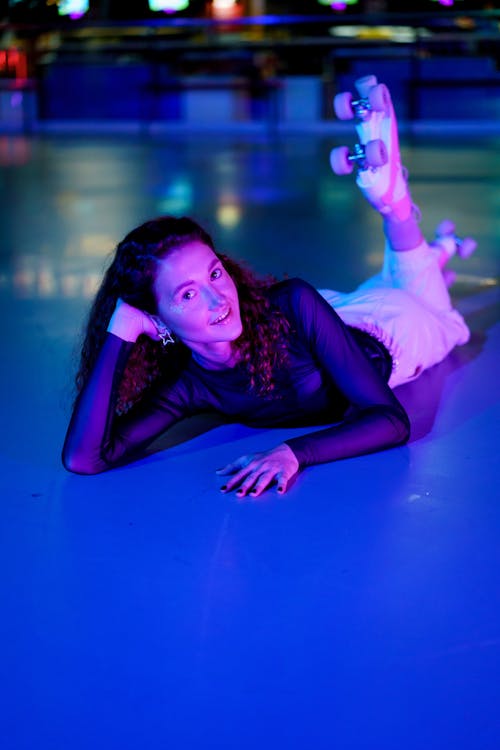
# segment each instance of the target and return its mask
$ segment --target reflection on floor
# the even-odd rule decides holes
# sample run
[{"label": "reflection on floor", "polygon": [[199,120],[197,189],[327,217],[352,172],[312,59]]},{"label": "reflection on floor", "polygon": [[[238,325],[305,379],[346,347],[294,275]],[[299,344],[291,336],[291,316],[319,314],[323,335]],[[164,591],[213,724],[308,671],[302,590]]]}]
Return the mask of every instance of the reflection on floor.
[{"label": "reflection on floor", "polygon": [[292,431],[269,432],[225,425],[198,435],[207,424],[192,422],[168,439],[173,446],[134,465],[92,478],[68,475],[58,460],[71,402],[71,382],[80,331],[92,295],[112,247],[137,222],[165,212],[193,214],[212,231],[220,248],[249,261],[258,272],[305,276],[312,284],[348,290],[376,269],[383,245],[378,218],[361,199],[350,178],[334,177],[327,166],[332,139],[308,136],[271,139],[206,138],[82,138],[0,139],[2,170],[0,305],[3,332],[1,490],[1,586],[2,690],[0,718],[2,746],[9,750],[244,748],[416,750],[447,747],[488,750],[500,747],[499,698],[500,643],[498,457],[500,325],[497,277],[500,228],[500,152],[497,142],[405,141],[404,157],[428,235],[443,217],[456,219],[459,232],[476,236],[480,250],[466,262],[452,261],[459,278],[453,292],[473,331],[471,342],[398,393],[413,419],[410,445],[380,454],[307,469],[283,499],[272,493],[251,503],[220,495],[214,469],[239,454],[273,445]]}]

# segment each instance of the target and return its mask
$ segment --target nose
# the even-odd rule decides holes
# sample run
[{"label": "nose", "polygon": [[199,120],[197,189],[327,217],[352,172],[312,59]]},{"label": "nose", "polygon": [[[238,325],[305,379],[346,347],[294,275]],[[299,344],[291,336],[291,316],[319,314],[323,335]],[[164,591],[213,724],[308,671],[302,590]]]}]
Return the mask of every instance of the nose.
[{"label": "nose", "polygon": [[205,290],[205,297],[208,306],[210,310],[215,310],[222,306],[224,302],[224,296],[219,292],[212,287],[210,287]]}]

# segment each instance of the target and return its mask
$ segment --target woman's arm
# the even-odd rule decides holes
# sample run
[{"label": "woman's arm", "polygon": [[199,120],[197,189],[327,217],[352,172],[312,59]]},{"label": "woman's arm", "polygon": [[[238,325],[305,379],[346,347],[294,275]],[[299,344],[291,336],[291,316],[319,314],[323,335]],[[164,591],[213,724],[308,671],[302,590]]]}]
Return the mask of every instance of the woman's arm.
[{"label": "woman's arm", "polygon": [[301,468],[311,465],[357,456],[401,445],[407,442],[410,434],[410,426],[408,418],[403,408],[394,408],[384,405],[363,409],[354,413],[340,424],[299,437],[286,440],[285,443],[290,447],[297,459]]},{"label": "woman's arm", "polygon": [[364,454],[402,444],[408,440],[410,429],[408,416],[390,388],[363,352],[345,324],[327,302],[309,285],[301,283],[295,291],[294,295],[297,326],[307,341],[312,353],[335,386],[344,396],[350,404],[346,417],[340,424],[286,441],[296,456],[301,467]]},{"label": "woman's arm", "polygon": [[113,461],[114,447],[113,430],[118,387],[133,345],[112,334],[108,333],[93,369],[87,382],[76,400],[62,451],[62,461],[67,470],[82,474],[93,474],[108,469]]},{"label": "woman's arm", "polygon": [[356,456],[403,444],[409,439],[410,426],[407,414],[389,387],[365,355],[349,330],[328,303],[308,284],[298,280],[291,282],[292,305],[290,315],[292,325],[306,342],[312,355],[333,385],[340,391],[350,404],[347,414],[341,423],[288,440],[276,448],[262,453],[244,455],[221,470],[220,474],[233,474],[222,490],[238,489],[238,495],[258,495],[272,484],[276,484],[278,491],[283,492],[289,487],[299,469],[307,466]]},{"label": "woman's arm", "polygon": [[63,465],[70,471],[82,474],[95,474],[130,460],[180,417],[158,403],[140,404],[134,416],[117,417],[115,410],[119,386],[134,342],[142,332],[153,338],[157,335],[156,328],[148,316],[123,302],[119,302],[108,327],[108,334],[87,382],[77,398],[66,436],[62,454]]}]

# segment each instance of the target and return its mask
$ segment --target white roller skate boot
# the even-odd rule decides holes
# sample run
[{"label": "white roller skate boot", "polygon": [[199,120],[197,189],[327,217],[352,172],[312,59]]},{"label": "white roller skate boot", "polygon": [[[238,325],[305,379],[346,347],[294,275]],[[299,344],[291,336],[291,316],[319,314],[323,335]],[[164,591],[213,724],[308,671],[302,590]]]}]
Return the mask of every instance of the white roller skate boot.
[{"label": "white roller skate boot", "polygon": [[404,169],[401,164],[396,117],[388,88],[383,84],[378,84],[376,77],[371,75],[359,79],[354,83],[360,97],[355,100],[350,92],[344,92],[337,95],[334,100],[334,106],[337,117],[344,120],[354,119],[359,142],[351,153],[345,145],[332,150],[330,158],[332,169],[337,174],[346,174],[352,172],[356,163],[359,170],[356,182],[371,205],[384,215],[392,214],[403,222],[413,213],[418,216],[418,209],[413,206],[408,188]]},{"label": "white roller skate boot", "polygon": [[456,235],[455,230],[455,224],[450,220],[444,220],[436,227],[434,240],[429,244],[436,256],[446,284],[449,288],[455,282],[457,274],[453,270],[446,268],[447,263],[455,256],[465,259],[469,257],[473,254],[477,247],[477,243],[472,237],[466,237],[462,238]]}]

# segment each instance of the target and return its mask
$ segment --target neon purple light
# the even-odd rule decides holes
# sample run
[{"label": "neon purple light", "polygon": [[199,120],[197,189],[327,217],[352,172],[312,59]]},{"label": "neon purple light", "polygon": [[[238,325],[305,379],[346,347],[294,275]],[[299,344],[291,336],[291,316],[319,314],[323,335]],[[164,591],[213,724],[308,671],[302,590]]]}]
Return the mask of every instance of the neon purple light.
[{"label": "neon purple light", "polygon": [[345,10],[347,6],[347,4],[348,3],[339,1],[340,2],[332,2],[331,7],[334,10]]}]

